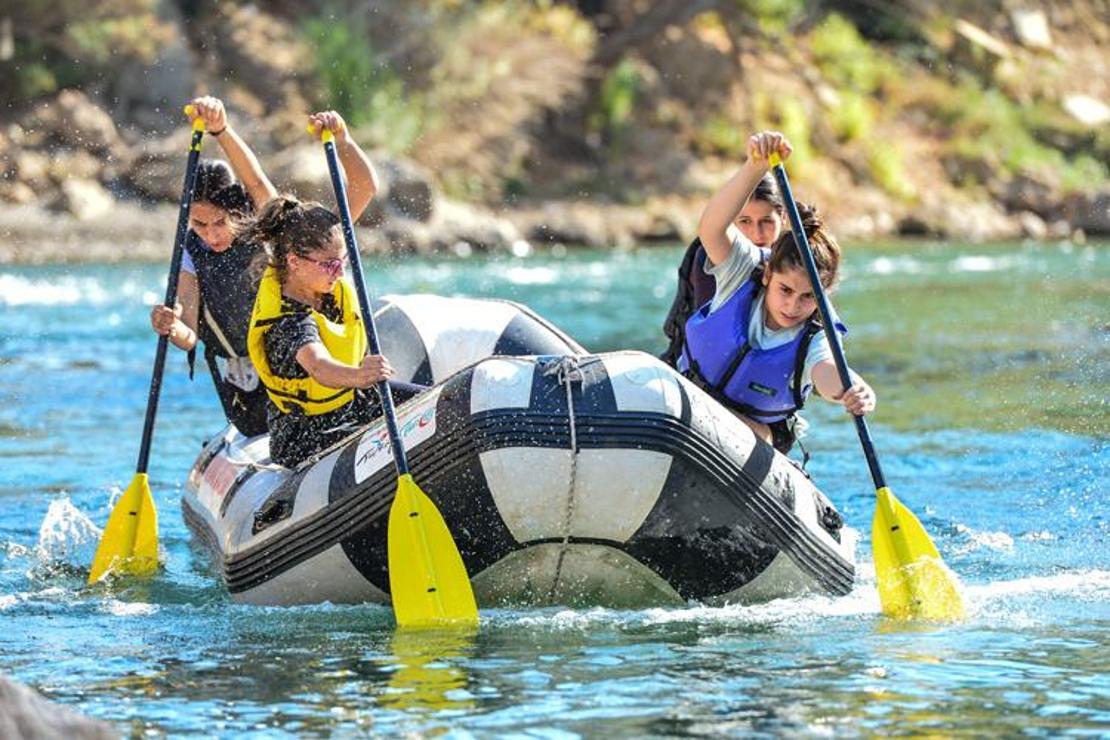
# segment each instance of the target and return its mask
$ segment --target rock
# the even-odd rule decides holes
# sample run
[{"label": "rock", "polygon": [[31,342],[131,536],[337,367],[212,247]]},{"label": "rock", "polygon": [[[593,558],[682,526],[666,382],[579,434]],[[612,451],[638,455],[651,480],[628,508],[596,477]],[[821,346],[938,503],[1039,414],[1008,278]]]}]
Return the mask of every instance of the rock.
[{"label": "rock", "polygon": [[29,740],[33,738],[72,738],[76,740],[92,740],[118,738],[119,734],[110,724],[83,716],[63,706],[50,702],[33,690],[0,676],[0,736],[12,740]]},{"label": "rock", "polygon": [[1065,216],[1065,208],[1058,195],[1058,185],[1046,182],[1028,173],[1023,173],[1013,178],[1001,188],[997,195],[1007,209],[1018,212],[1031,212],[1044,219],[1051,221],[1059,220]]},{"label": "rock", "polygon": [[1019,8],[1011,11],[1010,18],[1013,29],[1018,41],[1027,47],[1047,51],[1053,49],[1053,43],[1047,19],[1044,12],[1038,9]]},{"label": "rock", "polygon": [[956,50],[971,58],[972,62],[978,61],[992,68],[999,60],[1008,59],[1011,55],[1010,49],[1005,43],[982,28],[964,19],[960,18],[955,21],[953,28],[961,41],[963,48]]},{"label": "rock", "polygon": [[29,130],[37,129],[46,135],[48,140],[103,156],[115,156],[122,159],[126,157],[126,150],[111,116],[92,102],[83,92],[73,89],[67,89],[60,92],[55,99],[36,109],[23,126]]},{"label": "rock", "polygon": [[1068,219],[1073,229],[1082,230],[1087,236],[1096,235],[1104,236],[1110,234],[1110,190],[1104,190],[1094,194],[1080,194],[1069,197],[1065,205],[1068,215]]},{"label": "rock", "polygon": [[1035,213],[1028,211],[1022,211],[1017,216],[1018,224],[1023,236],[1035,240],[1043,240],[1047,237],[1048,229],[1046,222],[1039,216]]},{"label": "rock", "polygon": [[1064,97],[1062,104],[1065,111],[1079,122],[1092,128],[1101,126],[1110,121],[1110,106],[1097,99],[1086,95],[1072,94]]},{"label": "rock", "polygon": [[376,159],[378,172],[382,179],[383,192],[378,195],[386,202],[389,209],[401,216],[421,222],[429,222],[435,210],[436,192],[429,173],[421,167],[412,162],[395,158]]},{"label": "rock", "polygon": [[11,180],[0,180],[0,201],[17,204],[28,204],[33,202],[37,197],[35,191],[29,186],[22,182]]},{"label": "rock", "polygon": [[[178,202],[180,198],[187,158],[187,147],[190,140],[189,129],[180,126],[177,130],[161,138],[152,138],[145,141],[138,154],[131,160],[122,176],[124,183],[142,195],[152,199]],[[203,159],[210,159],[211,149],[206,147],[202,154]],[[206,141],[207,147],[212,146]]]},{"label": "rock", "polygon": [[285,148],[267,159],[266,168],[267,173],[280,192],[291,192],[303,200],[315,200],[327,204],[334,204],[334,195],[327,163],[321,146],[306,141]]},{"label": "rock", "polygon": [[12,176],[17,180],[36,190],[46,189],[49,185],[49,176],[50,162],[48,157],[43,153],[33,150],[23,150],[17,152],[13,159]]},{"label": "rock", "polygon": [[430,241],[436,251],[451,248],[460,242],[464,242],[479,250],[486,251],[508,251],[514,242],[521,241],[521,234],[512,223],[483,208],[443,199],[437,207],[434,219],[430,225],[433,235]]},{"label": "rock", "polygon": [[953,206],[952,201],[935,195],[926,198],[911,212],[902,217],[898,222],[898,234],[908,236],[927,236],[953,238],[969,242],[1011,240],[1021,237],[1020,223],[1009,217],[994,201],[961,201],[958,207],[959,220],[952,219]]},{"label": "rock", "polygon": [[87,180],[94,180],[99,179],[106,174],[103,161],[84,150],[62,150],[54,153],[48,165],[48,174],[55,182],[62,182],[69,178],[75,178]]},{"label": "rock", "polygon": [[79,220],[86,221],[106,214],[113,209],[115,202],[111,195],[100,184],[93,180],[70,178],[61,183],[58,198],[51,203],[53,209],[70,213]]}]

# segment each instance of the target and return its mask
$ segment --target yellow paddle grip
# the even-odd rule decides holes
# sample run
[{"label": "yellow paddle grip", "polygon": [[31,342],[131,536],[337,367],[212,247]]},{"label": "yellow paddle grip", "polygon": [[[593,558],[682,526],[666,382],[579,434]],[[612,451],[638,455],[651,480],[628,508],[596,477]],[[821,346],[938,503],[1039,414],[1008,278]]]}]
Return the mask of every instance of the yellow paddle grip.
[{"label": "yellow paddle grip", "polygon": [[774,167],[782,165],[782,160],[778,152],[772,152],[769,156],[768,161],[770,167]]},{"label": "yellow paddle grip", "polygon": [[323,143],[327,143],[334,140],[334,135],[332,131],[328,130],[324,130],[318,133],[316,127],[310,123],[307,126],[307,131],[314,137],[319,136],[320,141]]}]

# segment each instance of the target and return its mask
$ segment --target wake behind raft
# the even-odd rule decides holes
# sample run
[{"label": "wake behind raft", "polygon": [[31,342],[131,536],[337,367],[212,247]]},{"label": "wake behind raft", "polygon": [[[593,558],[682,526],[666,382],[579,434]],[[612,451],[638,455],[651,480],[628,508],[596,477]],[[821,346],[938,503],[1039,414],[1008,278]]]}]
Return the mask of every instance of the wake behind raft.
[{"label": "wake behind raft", "polygon": [[[638,352],[588,353],[570,337],[523,306],[511,302],[396,295],[374,309],[383,348],[401,378],[436,385],[398,408],[398,422],[414,476],[441,512],[459,548],[480,607],[565,605],[628,608],[702,603],[748,603],[811,592],[842,595],[853,588],[855,538],[829,501],[792,462],[755,437],[744,423],[657,358]],[[183,500],[184,521],[209,551],[234,600],[250,604],[389,603],[386,535],[396,478],[384,423],[378,422],[292,470],[270,464],[267,436],[244,438],[231,426],[207,442],[189,475]]]}]

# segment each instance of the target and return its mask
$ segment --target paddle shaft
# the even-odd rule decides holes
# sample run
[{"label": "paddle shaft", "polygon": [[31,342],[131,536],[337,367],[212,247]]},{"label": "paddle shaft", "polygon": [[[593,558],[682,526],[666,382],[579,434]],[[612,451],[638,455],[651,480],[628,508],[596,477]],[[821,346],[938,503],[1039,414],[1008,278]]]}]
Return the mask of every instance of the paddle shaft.
[{"label": "paddle shaft", "polygon": [[[168,277],[164,304],[172,310],[176,302],[179,273],[183,256],[184,244],[188,231],[188,221],[199,162],[199,158],[204,132],[203,125],[194,125],[179,210],[179,214]],[[168,335],[159,335],[148,397],[146,414],[136,469],[136,473],[147,473],[155,420],[159,402],[168,344]]]},{"label": "paddle shaft", "polygon": [[[353,276],[371,354],[381,354],[376,328],[365,285],[358,247],[334,141],[332,137],[325,135],[324,140],[325,151]],[[409,474],[409,466],[399,431],[392,394],[387,380],[382,380],[377,384],[398,476]]]},{"label": "paddle shaft", "polygon": [[[797,247],[802,257],[812,284],[839,376],[845,391],[853,385],[839,335],[836,329],[827,295],[820,281],[820,277],[784,167],[777,155],[773,154],[771,158],[772,169],[785,203]],[[885,477],[881,468],[867,424],[863,416],[852,414],[876,489],[886,488]]]}]

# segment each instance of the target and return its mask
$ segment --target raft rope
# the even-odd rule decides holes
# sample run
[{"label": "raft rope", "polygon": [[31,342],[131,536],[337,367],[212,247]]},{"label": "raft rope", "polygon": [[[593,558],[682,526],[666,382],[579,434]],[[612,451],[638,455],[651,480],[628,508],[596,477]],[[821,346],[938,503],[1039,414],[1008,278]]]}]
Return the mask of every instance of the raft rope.
[{"label": "raft rope", "polygon": [[571,524],[574,512],[574,493],[576,482],[578,444],[577,443],[575,415],[572,384],[576,382],[584,384],[584,377],[577,358],[572,356],[563,356],[558,363],[550,366],[543,371],[545,376],[555,375],[558,383],[566,387],[567,408],[571,457],[565,511],[562,532],[563,537],[556,564],[555,573],[549,593],[549,602],[554,603],[561,576],[561,570],[569,544]]}]

